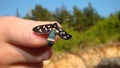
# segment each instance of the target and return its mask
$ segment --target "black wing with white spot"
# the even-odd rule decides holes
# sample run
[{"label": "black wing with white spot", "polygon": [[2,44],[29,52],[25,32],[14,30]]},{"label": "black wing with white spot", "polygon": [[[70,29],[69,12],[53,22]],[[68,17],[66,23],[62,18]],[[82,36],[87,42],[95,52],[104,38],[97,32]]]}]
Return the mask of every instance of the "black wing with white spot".
[{"label": "black wing with white spot", "polygon": [[54,27],[56,30],[56,32],[62,39],[67,40],[71,38],[72,36],[66,32],[61,28],[56,24],[58,23],[56,23],[52,24],[40,25],[33,28],[33,32],[34,31],[38,33],[42,34],[49,33]]},{"label": "black wing with white spot", "polygon": [[56,32],[62,39],[67,40],[71,38],[72,36],[65,31],[61,28],[58,28],[57,27]]},{"label": "black wing with white spot", "polygon": [[58,23],[54,23],[52,27],[56,29],[56,32],[62,39],[67,40],[71,38],[72,36],[65,31],[56,24]]},{"label": "black wing with white spot", "polygon": [[52,24],[48,24],[44,25],[40,25],[33,28],[33,32],[34,31],[41,34],[49,33],[49,32],[52,28]]}]

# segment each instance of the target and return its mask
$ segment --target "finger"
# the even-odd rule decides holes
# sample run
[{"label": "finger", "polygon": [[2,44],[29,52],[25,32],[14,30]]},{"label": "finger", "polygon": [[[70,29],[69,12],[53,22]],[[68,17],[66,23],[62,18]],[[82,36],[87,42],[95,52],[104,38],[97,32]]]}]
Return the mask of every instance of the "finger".
[{"label": "finger", "polygon": [[0,66],[0,68],[43,68],[43,62],[38,62],[40,63],[29,64],[31,63],[24,63],[12,65],[6,66]]},{"label": "finger", "polygon": [[[1,60],[0,65],[2,66],[3,65],[7,65],[19,63],[34,63],[41,62],[41,61],[49,59],[52,55],[52,49],[47,47],[42,47],[42,49],[36,50],[34,52],[34,48],[32,51],[32,48],[30,52],[30,50],[26,50],[23,48],[24,49],[14,46],[15,45],[3,44],[5,45],[1,45],[0,48],[0,50],[3,52],[0,52],[0,58],[3,58],[1,59],[0,60]],[[38,54],[35,54],[36,51]],[[27,47],[26,49],[28,49]],[[3,56],[4,55],[6,56]]]},{"label": "finger", "polygon": [[[43,68],[43,62],[35,63],[34,64],[31,64],[31,63],[20,63],[20,64],[11,65],[9,68]],[[8,67],[7,68],[8,68]]]},{"label": "finger", "polygon": [[7,20],[7,22],[5,27],[3,27],[7,30],[4,30],[4,33],[6,34],[4,34],[7,41],[8,42],[14,44],[28,46],[29,44],[29,47],[40,47],[46,45],[47,45],[47,36],[49,35],[45,34],[41,35],[42,34],[37,35],[34,33],[32,29],[34,29],[32,28],[38,25],[41,25],[55,23],[55,21],[49,22],[51,21],[44,22],[46,21],[40,21],[38,22],[30,20],[26,20],[18,18],[14,17],[16,18],[10,18],[11,23],[10,21],[9,24]]}]

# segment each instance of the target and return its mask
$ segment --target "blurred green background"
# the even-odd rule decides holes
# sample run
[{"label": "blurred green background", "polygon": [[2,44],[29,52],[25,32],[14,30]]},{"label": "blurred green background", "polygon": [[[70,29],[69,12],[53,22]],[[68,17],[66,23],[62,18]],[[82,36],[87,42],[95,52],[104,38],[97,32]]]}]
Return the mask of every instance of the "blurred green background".
[{"label": "blurred green background", "polygon": [[[38,21],[55,20],[57,20],[62,26],[62,28],[72,35],[72,39],[68,40],[64,40],[60,39],[59,41],[55,43],[54,47],[54,51],[57,53],[64,52],[72,52],[76,50],[83,49],[87,47],[95,46],[99,46],[99,44],[110,43],[119,42],[120,40],[120,11],[113,13],[109,16],[107,17],[103,17],[96,12],[94,8],[91,4],[92,3],[88,3],[88,6],[81,10],[76,6],[73,7],[73,12],[71,13],[64,7],[66,6],[59,7],[61,8],[55,8],[57,9],[53,12],[51,12],[45,8],[40,5],[36,5],[33,10],[32,8],[31,14],[26,14],[25,19],[30,19]],[[16,14],[19,18],[19,15],[16,11]]]}]

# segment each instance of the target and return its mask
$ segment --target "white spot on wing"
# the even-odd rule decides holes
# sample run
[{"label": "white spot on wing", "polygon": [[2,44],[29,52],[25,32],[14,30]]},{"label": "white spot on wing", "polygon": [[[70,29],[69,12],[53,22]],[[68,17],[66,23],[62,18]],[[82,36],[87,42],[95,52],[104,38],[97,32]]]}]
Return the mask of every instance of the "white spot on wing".
[{"label": "white spot on wing", "polygon": [[53,30],[51,28],[48,30]]},{"label": "white spot on wing", "polygon": [[59,31],[62,31],[62,29],[59,29]]},{"label": "white spot on wing", "polygon": [[42,27],[45,28],[45,26]]},{"label": "white spot on wing", "polygon": [[62,32],[59,33],[62,35]]},{"label": "white spot on wing", "polygon": [[63,38],[66,39],[68,37],[64,36]]},{"label": "white spot on wing", "polygon": [[70,37],[68,34],[67,37]]},{"label": "white spot on wing", "polygon": [[62,33],[65,34],[65,32]]},{"label": "white spot on wing", "polygon": [[44,29],[47,31],[47,28]]},{"label": "white spot on wing", "polygon": [[50,27],[50,25],[47,26]]},{"label": "white spot on wing", "polygon": [[57,31],[56,29],[56,33],[59,33],[58,29]]},{"label": "white spot on wing", "polygon": [[42,32],[42,29],[39,29],[39,32]]},{"label": "white spot on wing", "polygon": [[37,28],[38,29],[40,29],[39,25]]}]

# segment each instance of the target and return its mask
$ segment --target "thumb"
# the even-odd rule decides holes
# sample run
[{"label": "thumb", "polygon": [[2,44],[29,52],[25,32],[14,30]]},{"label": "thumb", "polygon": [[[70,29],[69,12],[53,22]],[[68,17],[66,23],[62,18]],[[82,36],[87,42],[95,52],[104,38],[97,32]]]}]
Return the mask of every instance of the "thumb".
[{"label": "thumb", "polygon": [[38,25],[51,24],[55,22],[45,21],[38,21],[40,22],[36,21],[22,19],[15,17],[11,17],[6,20],[9,20],[5,23],[4,28],[4,32],[3,32],[5,36],[6,41],[12,44],[19,45],[21,45],[31,47],[38,47],[42,46],[47,45],[47,36],[49,35],[45,34],[40,34],[38,35],[34,33],[32,29],[34,29],[32,28]]}]

